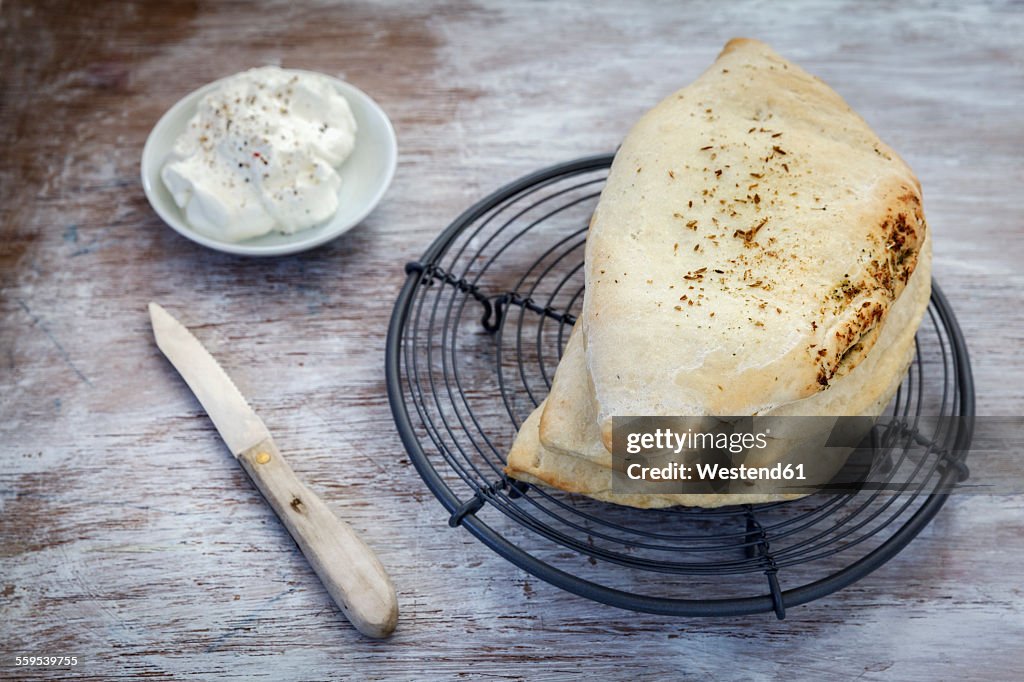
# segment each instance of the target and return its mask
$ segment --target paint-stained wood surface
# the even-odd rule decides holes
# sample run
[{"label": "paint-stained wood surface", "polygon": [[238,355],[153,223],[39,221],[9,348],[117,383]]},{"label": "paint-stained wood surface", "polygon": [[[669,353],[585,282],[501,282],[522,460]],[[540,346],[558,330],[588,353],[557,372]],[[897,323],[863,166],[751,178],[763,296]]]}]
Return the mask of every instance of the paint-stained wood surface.
[{"label": "paint-stained wood surface", "polygon": [[[272,679],[421,679],[462,673],[507,679],[553,679],[578,671],[604,678],[1011,679],[1017,677],[1024,630],[1024,502],[1018,497],[956,498],[905,552],[866,580],[776,621],[768,616],[714,620],[682,620],[622,612],[573,597],[527,575],[446,523],[445,513],[411,468],[393,427],[383,377],[385,329],[403,269],[457,213],[493,188],[542,166],[614,148],[633,120],[662,96],[697,76],[732,35],[760,37],[834,86],[916,170],[923,184],[935,249],[935,275],[953,302],[973,354],[980,414],[1020,415],[1024,409],[1023,193],[1024,9],[1012,2],[581,3],[266,3],[65,3],[14,1],[0,5],[0,137],[0,654],[0,679],[26,675],[12,667],[14,655],[78,654],[76,674],[97,680],[131,676]],[[142,146],[151,126],[181,95],[215,78],[265,62],[318,70],[347,79],[375,97],[395,121],[401,152],[397,179],[379,209],[356,230],[315,252],[275,260],[242,259],[205,251],[165,227],[146,204],[137,173]],[[199,406],[150,340],[147,301],[159,300],[191,326],[249,396],[298,472],[376,548],[397,586],[403,614],[391,641],[368,641],[346,624],[289,537],[229,454]]]}]

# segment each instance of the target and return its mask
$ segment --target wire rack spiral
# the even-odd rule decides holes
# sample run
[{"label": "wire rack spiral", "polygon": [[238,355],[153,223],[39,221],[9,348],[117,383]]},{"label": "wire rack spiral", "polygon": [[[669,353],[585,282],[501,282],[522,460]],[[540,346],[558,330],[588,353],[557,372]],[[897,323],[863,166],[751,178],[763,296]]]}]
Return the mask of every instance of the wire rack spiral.
[{"label": "wire rack spiral", "polygon": [[[387,342],[387,386],[398,431],[421,477],[450,514],[449,525],[466,528],[486,545],[530,573],[571,592],[620,608],[684,616],[738,615],[770,611],[783,618],[786,609],[825,596],[869,574],[905,547],[940,509],[954,484],[968,475],[965,463],[951,453],[964,453],[971,439],[974,393],[966,345],[947,301],[937,286],[917,338],[917,357],[887,412],[894,426],[874,433],[872,445],[883,453],[890,493],[874,491],[812,496],[791,502],[706,509],[636,510],[505,478],[501,469],[518,427],[546,394],[583,296],[583,247],[588,224],[613,157],[603,154],[556,166],[524,177],[473,205],[441,234],[419,261],[406,265],[407,279],[393,311]],[[921,421],[922,415],[961,416],[958,420]]]}]

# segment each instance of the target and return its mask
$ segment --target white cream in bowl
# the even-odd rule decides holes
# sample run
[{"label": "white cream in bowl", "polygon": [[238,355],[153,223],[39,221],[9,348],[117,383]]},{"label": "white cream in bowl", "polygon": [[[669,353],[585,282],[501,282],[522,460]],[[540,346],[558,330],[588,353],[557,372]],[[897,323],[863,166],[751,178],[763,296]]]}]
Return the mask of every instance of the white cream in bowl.
[{"label": "white cream in bowl", "polygon": [[275,232],[290,234],[326,222],[338,211],[341,179],[338,169],[353,150],[358,126],[348,103],[327,78],[314,73],[287,70],[269,66],[246,71],[223,81],[199,101],[197,109],[161,169],[161,179],[193,229],[215,239],[234,243]]}]

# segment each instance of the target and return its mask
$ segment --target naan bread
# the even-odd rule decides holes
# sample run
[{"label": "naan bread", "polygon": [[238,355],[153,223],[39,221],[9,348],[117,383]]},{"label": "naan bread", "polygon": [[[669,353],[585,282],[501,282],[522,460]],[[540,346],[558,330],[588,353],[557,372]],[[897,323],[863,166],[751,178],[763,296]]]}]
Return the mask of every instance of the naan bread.
[{"label": "naan bread", "polygon": [[[749,504],[796,499],[802,495],[760,494],[685,495],[614,493],[611,454],[604,446],[597,420],[597,408],[585,362],[585,339],[578,324],[571,335],[553,381],[551,393],[521,426],[507,460],[506,474],[529,483],[541,483],[604,501],[642,508],[656,508],[676,505],[712,507],[734,504]],[[872,351],[856,368],[826,391],[776,409],[770,414],[780,416],[857,415],[878,417],[895,395],[915,354],[915,334],[930,300],[931,241],[926,239],[918,265],[906,289],[893,307]],[[557,448],[542,442],[543,425],[547,425],[556,442]]]},{"label": "naan bread", "polygon": [[618,151],[592,221],[586,245],[586,290],[581,321],[586,338],[586,364],[593,384],[603,442],[609,447],[612,415],[759,415],[820,393],[865,361],[879,337],[885,320],[917,265],[926,230],[918,181],[905,164],[831,88],[755,40],[730,40],[714,65],[691,85],[665,99],[635,125]]}]

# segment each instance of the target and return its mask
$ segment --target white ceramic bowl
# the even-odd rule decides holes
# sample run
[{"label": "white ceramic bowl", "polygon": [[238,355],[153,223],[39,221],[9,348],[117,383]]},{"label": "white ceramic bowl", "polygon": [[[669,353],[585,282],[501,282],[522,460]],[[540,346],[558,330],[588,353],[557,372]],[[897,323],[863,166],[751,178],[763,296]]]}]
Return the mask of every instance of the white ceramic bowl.
[{"label": "white ceramic bowl", "polygon": [[160,171],[174,144],[196,111],[199,99],[221,83],[221,79],[188,94],[163,115],[149,135],[143,151],[141,169],[144,192],[156,213],[172,228],[192,241],[213,249],[234,254],[254,256],[274,256],[295,253],[316,247],[341,235],[362,221],[380,201],[392,180],[397,165],[397,143],[392,125],[384,111],[366,94],[350,84],[320,73],[348,100],[358,126],[354,150],[338,170],[342,180],[337,213],[326,223],[291,234],[272,233],[240,242],[222,241],[197,232],[189,224],[160,177]]}]

